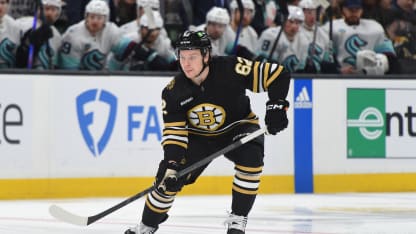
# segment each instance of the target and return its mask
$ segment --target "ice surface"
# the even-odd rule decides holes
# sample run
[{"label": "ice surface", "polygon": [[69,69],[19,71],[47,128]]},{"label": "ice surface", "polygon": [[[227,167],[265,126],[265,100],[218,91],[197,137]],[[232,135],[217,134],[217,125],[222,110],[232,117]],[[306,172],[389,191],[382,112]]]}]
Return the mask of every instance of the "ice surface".
[{"label": "ice surface", "polygon": [[[330,234],[340,233],[385,234],[407,234],[416,233],[416,193],[352,193],[346,194],[259,195],[249,217],[246,234],[297,233]],[[130,204],[94,223],[86,227],[80,227],[58,221],[51,217],[48,211],[50,205],[56,204],[74,213],[85,216],[94,215],[120,202],[126,198],[90,198],[86,199],[40,200],[0,201],[0,234],[76,234],[80,233],[93,234],[122,234],[130,226],[134,226],[139,220],[144,202],[143,198]],[[170,217],[159,229],[158,234],[205,234],[226,233],[223,223],[227,216],[227,212],[230,208],[230,196],[178,196],[170,213]]]}]

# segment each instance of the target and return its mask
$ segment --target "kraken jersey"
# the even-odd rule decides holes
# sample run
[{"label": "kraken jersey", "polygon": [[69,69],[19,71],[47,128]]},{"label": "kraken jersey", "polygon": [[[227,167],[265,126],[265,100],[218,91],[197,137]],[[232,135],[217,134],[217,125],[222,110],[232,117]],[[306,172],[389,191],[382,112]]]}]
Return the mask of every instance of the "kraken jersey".
[{"label": "kraken jersey", "polygon": [[[337,62],[342,66],[348,65],[355,66],[356,62],[356,52],[363,50],[371,50],[377,53],[380,53],[394,55],[395,53],[392,43],[385,35],[383,27],[376,21],[368,19],[360,19],[359,25],[350,26],[345,23],[344,19],[333,20],[333,40]],[[328,25],[326,25],[326,29],[328,29]]]},{"label": "kraken jersey", "polygon": [[[165,37],[160,34],[156,40],[152,44],[151,49],[155,50],[159,56],[163,57],[166,61],[170,63],[175,61],[176,57],[175,52],[171,45],[171,40],[167,37]],[[114,53],[111,53],[109,57],[108,66],[109,70],[123,70],[128,71],[135,61],[131,58],[127,58],[121,61],[115,58]],[[123,36],[121,44],[125,44],[131,41],[137,43],[141,43],[142,39],[140,34],[136,32],[137,33],[130,33]]]},{"label": "kraken jersey", "polygon": [[61,48],[59,52],[59,63],[60,68],[74,70],[102,70],[106,67],[107,57],[111,50],[116,56],[122,57],[129,43],[130,42],[121,40],[119,28],[113,22],[106,22],[104,29],[103,29],[95,35],[92,35],[87,29],[85,25],[85,20],[84,20],[68,28],[63,36]]},{"label": "kraken jersey", "polygon": [[[302,25],[299,32],[300,36],[306,38],[309,43],[308,50],[308,55],[312,60],[318,72],[322,70],[320,65],[322,62],[326,62],[333,63],[333,58],[332,54],[333,52],[332,43],[330,43],[328,34],[323,28],[315,25],[312,29],[308,29],[305,25]],[[315,40],[314,47],[311,47],[314,41],[314,37],[315,31],[316,29],[316,36]]]},{"label": "kraken jersey", "polygon": [[165,158],[176,160],[181,160],[181,156],[185,155],[188,142],[188,137],[196,135],[209,138],[219,136],[239,125],[246,123],[258,124],[258,118],[251,110],[249,98],[246,94],[246,89],[256,93],[268,91],[269,99],[285,99],[288,91],[290,76],[281,65],[248,60],[240,57],[229,56],[225,57],[212,57],[209,67],[209,74],[199,87],[182,73],[176,76],[165,88],[162,93],[164,126],[162,144],[165,150]]},{"label": "kraken jersey", "polygon": [[[250,52],[254,53],[256,44],[258,39],[258,36],[256,32],[253,27],[249,26],[241,28],[241,29],[239,37],[238,44],[243,46],[247,48]],[[227,25],[224,33],[226,37],[230,37],[235,39],[236,35],[236,33],[232,28],[230,25]]]},{"label": "kraken jersey", "polygon": [[[306,62],[307,54],[309,43],[305,37],[303,37],[298,33],[295,35],[293,41],[289,40],[284,32],[282,32],[271,59],[278,62],[291,72],[298,70],[303,68]],[[258,56],[268,58],[281,27],[271,27],[263,31],[257,44],[256,52]]]},{"label": "kraken jersey", "polygon": [[15,67],[16,59],[16,52],[17,48],[20,44],[20,37],[21,31],[18,24],[13,18],[8,15],[4,15],[0,21],[0,68],[11,68]]}]

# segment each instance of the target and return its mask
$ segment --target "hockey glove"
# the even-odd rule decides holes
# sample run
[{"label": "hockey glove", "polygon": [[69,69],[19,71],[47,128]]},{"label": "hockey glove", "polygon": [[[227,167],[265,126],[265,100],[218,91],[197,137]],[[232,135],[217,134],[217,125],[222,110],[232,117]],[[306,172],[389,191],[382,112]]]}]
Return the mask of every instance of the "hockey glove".
[{"label": "hockey glove", "polygon": [[321,73],[326,74],[339,74],[340,72],[338,67],[336,63],[334,62],[329,62],[323,61],[321,64]]},{"label": "hockey glove", "polygon": [[51,38],[53,37],[53,33],[51,28],[50,26],[46,24],[42,24],[39,28],[34,31],[31,31],[29,34],[29,42],[34,45],[35,48],[39,48]]},{"label": "hockey glove", "polygon": [[133,59],[140,61],[143,61],[150,62],[157,56],[157,52],[153,49],[147,47],[143,45],[137,45],[134,50]]},{"label": "hockey glove", "polygon": [[162,160],[161,167],[164,168],[163,178],[159,172],[158,174],[156,183],[157,185],[157,190],[163,193],[168,192],[176,192],[180,191],[183,186],[183,181],[179,178],[177,177],[177,173],[180,169],[180,165],[176,162],[172,160],[171,160],[167,162]]},{"label": "hockey glove", "polygon": [[287,110],[289,107],[289,103],[287,100],[279,99],[277,100],[269,100],[266,104],[266,108],[265,125],[266,123],[268,133],[274,135],[286,128],[288,125]]}]

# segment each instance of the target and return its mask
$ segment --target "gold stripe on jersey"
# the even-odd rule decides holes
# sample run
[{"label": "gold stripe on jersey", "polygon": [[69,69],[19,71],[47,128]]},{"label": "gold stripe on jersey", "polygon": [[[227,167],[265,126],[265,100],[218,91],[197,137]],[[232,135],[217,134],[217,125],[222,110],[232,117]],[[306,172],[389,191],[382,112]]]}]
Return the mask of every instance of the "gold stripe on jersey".
[{"label": "gold stripe on jersey", "polygon": [[263,70],[263,75],[261,90],[263,92],[267,90],[266,81],[267,81],[269,77],[270,63],[265,63],[263,67],[264,67]]},{"label": "gold stripe on jersey", "polygon": [[164,127],[166,128],[173,127],[184,127],[186,126],[186,122],[184,121],[180,122],[172,122],[164,123]]},{"label": "gold stripe on jersey", "polygon": [[253,83],[252,91],[256,93],[260,92],[258,90],[258,83],[259,77],[258,73],[259,73],[258,69],[260,62],[256,61],[254,64],[254,68]]},{"label": "gold stripe on jersey", "polygon": [[252,91],[256,93],[264,92],[268,90],[268,88],[273,81],[278,78],[283,69],[283,66],[264,62],[260,62],[256,61],[254,64],[253,72]]},{"label": "gold stripe on jersey", "polygon": [[186,149],[187,149],[188,145],[188,144],[183,142],[171,140],[167,140],[162,142],[162,146],[165,146],[171,144],[180,146]]},{"label": "gold stripe on jersey", "polygon": [[280,64],[275,72],[274,70],[274,72],[266,82],[266,83],[265,87],[268,88],[273,81],[279,76],[283,69],[283,66],[281,65]]},{"label": "gold stripe on jersey", "polygon": [[168,128],[163,130],[163,134],[164,136],[167,135],[173,135],[188,136],[188,131],[186,130],[180,129],[180,130],[178,129],[174,129]]},{"label": "gold stripe on jersey", "polygon": [[172,144],[177,145],[186,149],[187,149],[188,139],[188,132],[186,128],[186,123],[187,122],[184,121],[180,122],[172,122],[164,123],[164,127],[165,127],[163,131],[162,146],[169,145],[167,144]]}]

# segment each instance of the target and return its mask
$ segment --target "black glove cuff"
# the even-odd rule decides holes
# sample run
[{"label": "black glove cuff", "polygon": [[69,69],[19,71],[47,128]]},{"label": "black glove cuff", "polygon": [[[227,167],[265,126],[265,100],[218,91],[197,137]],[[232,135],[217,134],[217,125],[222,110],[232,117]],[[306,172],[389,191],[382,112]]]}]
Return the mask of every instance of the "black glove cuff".
[{"label": "black glove cuff", "polygon": [[266,102],[266,110],[277,110],[277,109],[281,110],[285,110],[287,111],[290,105],[290,104],[287,100],[283,99],[278,99],[276,100],[270,100]]}]

